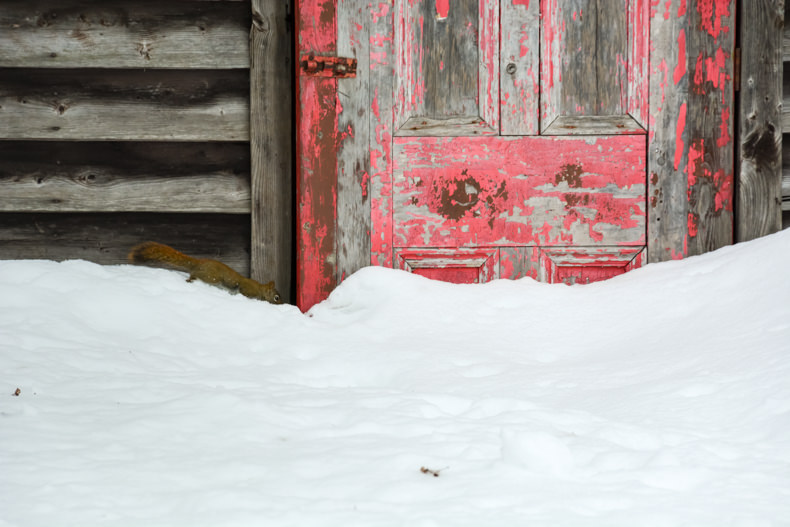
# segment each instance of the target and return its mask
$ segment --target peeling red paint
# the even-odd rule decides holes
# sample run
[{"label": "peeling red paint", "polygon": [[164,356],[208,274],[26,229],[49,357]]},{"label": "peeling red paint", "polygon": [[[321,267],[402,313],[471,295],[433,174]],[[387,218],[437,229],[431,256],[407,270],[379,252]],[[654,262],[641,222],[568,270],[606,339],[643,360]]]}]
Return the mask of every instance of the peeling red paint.
[{"label": "peeling red paint", "polygon": [[590,283],[605,280],[624,273],[630,270],[641,266],[644,250],[642,246],[622,248],[609,247],[603,248],[548,248],[542,247],[533,254],[533,258],[544,280],[550,283],[564,283],[569,285]]},{"label": "peeling red paint", "polygon": [[437,19],[446,19],[449,14],[450,4],[450,0],[436,0],[435,6],[436,10],[436,15]]},{"label": "peeling red paint", "polygon": [[687,109],[687,103],[684,102],[680,105],[678,118],[676,123],[676,127],[674,161],[674,167],[676,171],[679,168],[684,149],[684,144],[683,140],[685,127],[686,127]]},{"label": "peeling red paint", "polygon": [[673,81],[675,85],[678,85],[682,78],[686,73],[686,37],[685,30],[681,29],[678,38],[678,60],[673,75]]},{"label": "peeling red paint", "polygon": [[718,39],[721,32],[729,32],[730,28],[722,25],[722,18],[729,18],[731,14],[730,11],[730,4],[732,0],[697,0],[696,5],[697,10],[701,18],[701,29],[707,32],[713,39]]},{"label": "peeling red paint", "polygon": [[397,247],[505,245],[637,244],[645,241],[645,142],[637,136],[613,136],[600,138],[490,137],[468,138],[395,138],[396,160],[393,184],[393,238]]}]

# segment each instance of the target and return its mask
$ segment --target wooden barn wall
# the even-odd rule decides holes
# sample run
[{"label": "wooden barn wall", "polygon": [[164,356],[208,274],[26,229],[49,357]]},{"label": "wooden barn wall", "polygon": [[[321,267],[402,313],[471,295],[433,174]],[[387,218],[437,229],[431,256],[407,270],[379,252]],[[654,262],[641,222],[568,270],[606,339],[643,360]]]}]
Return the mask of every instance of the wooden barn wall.
[{"label": "wooden barn wall", "polygon": [[737,141],[739,168],[737,186],[736,215],[736,241],[746,241],[778,231],[782,228],[782,50],[784,18],[784,0],[742,0],[739,13],[739,38],[740,60],[738,121]]},{"label": "wooden barn wall", "polygon": [[[790,228],[790,24],[785,23],[782,34],[782,70],[782,83],[778,88],[782,103],[781,119],[782,141],[782,176],[781,180],[782,212],[782,228]],[[784,2],[784,21],[790,21],[790,2]]]},{"label": "wooden barn wall", "polygon": [[130,246],[152,238],[198,256],[219,258],[246,275],[275,281],[287,297],[291,286],[290,202],[291,160],[291,41],[287,1],[173,1],[5,0],[0,3],[0,259],[47,258],[58,260],[80,258],[104,264],[124,263]]}]

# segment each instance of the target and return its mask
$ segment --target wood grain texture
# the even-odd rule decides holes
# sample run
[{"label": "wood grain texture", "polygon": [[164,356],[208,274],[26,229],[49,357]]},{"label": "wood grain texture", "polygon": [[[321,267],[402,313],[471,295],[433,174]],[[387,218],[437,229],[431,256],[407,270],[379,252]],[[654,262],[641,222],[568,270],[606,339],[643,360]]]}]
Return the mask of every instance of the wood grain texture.
[{"label": "wood grain texture", "polygon": [[411,58],[415,63],[413,80],[424,82],[422,115],[437,118],[464,116],[478,116],[478,68],[479,58],[478,39],[474,38],[478,25],[478,0],[456,0],[448,4],[446,13],[437,13],[437,3],[429,1],[416,2],[407,19],[407,23],[418,40]]},{"label": "wood grain texture", "polygon": [[[296,127],[297,161],[296,191],[297,195],[297,252],[296,301],[301,310],[306,310],[327,297],[336,284],[337,268],[336,238],[337,166],[337,146],[338,104],[336,79],[299,75],[297,79],[297,123]],[[334,0],[311,0],[298,3],[297,22],[297,52],[300,57],[311,53],[319,55],[335,55],[337,50],[337,6]]]},{"label": "wood grain texture", "polygon": [[143,241],[153,240],[170,245],[192,256],[218,259],[249,277],[249,218],[244,215],[197,214],[100,213],[44,214],[2,213],[0,217],[0,259],[48,259],[53,260],[82,259],[101,264],[128,264],[127,255],[131,247]]},{"label": "wood grain texture", "polygon": [[396,105],[392,90],[386,87],[393,86],[396,69],[398,65],[393,26],[393,9],[386,2],[370,7],[370,110],[369,114],[370,152],[371,264],[393,268],[392,217],[392,155],[393,133],[396,123],[393,111],[388,110]]},{"label": "wood grain texture", "polygon": [[629,115],[591,115],[589,116],[558,116],[544,131],[544,135],[628,135],[639,134],[643,135],[647,132]]},{"label": "wood grain texture", "polygon": [[337,267],[336,284],[361,268],[370,264],[370,234],[371,224],[370,197],[370,131],[369,127],[370,111],[370,15],[367,0],[338,0],[338,56],[355,58],[358,64],[356,77],[338,80],[338,97],[341,110],[338,116],[337,203]]},{"label": "wood grain texture", "polygon": [[501,131],[502,135],[537,135],[539,131],[539,109],[540,31],[539,19],[540,13],[538,1],[524,3],[517,0],[502,0],[501,5],[501,28],[500,89]]},{"label": "wood grain texture", "polygon": [[[563,117],[626,116],[630,114],[637,124],[633,129],[646,128],[646,113],[643,109],[646,100],[648,76],[646,70],[648,51],[646,32],[647,8],[644,0],[541,0],[541,68],[542,76],[541,107],[541,133],[552,135],[560,129],[552,123]],[[561,129],[562,134],[575,133],[568,129]],[[616,129],[600,133],[619,133]]]},{"label": "wood grain texture", "polygon": [[66,212],[131,211],[208,212],[246,214],[250,211],[249,154],[244,143],[206,143],[79,143],[2,141],[0,147],[0,211]]},{"label": "wood grain texture", "polygon": [[414,120],[422,121],[435,131],[452,124],[482,121],[495,131],[499,131],[499,3],[493,0],[459,0],[448,4],[447,12],[438,13],[438,3],[426,0],[394,0],[394,11],[397,28],[395,35],[395,128],[399,134],[408,121],[410,130],[414,131]]},{"label": "wood grain texture", "polygon": [[396,247],[470,247],[520,245],[643,245],[645,236],[645,142],[642,137],[625,135],[593,138],[570,137],[400,138],[395,139],[395,163],[393,179],[393,235]]},{"label": "wood grain texture", "polygon": [[251,277],[262,282],[274,281],[278,291],[286,301],[293,301],[293,187],[293,145],[292,90],[293,68],[292,33],[286,21],[293,4],[289,1],[253,0],[251,4],[252,24],[249,31],[250,81],[249,87],[250,107],[251,233]]},{"label": "wood grain texture", "polygon": [[735,0],[718,0],[687,4],[682,0],[673,0],[655,7],[651,15],[651,43],[650,130],[648,154],[648,256],[651,263],[705,253],[733,242],[734,165],[733,61]]},{"label": "wood grain texture", "polygon": [[790,211],[790,140],[784,140],[782,144],[782,181],[781,185],[782,203],[782,211]]},{"label": "wood grain texture", "polygon": [[49,70],[12,68],[0,70],[0,137],[7,139],[83,140],[224,141],[245,141],[249,139],[249,72],[241,70],[145,70]]},{"label": "wood grain texture", "polygon": [[0,67],[53,68],[247,68],[249,63],[247,38],[251,11],[241,2],[153,2],[141,0],[126,0],[122,2],[101,2],[89,0],[68,0],[57,2],[38,0],[4,0],[0,5]]},{"label": "wood grain texture", "polygon": [[741,72],[738,155],[739,169],[736,202],[736,240],[746,241],[778,231],[782,226],[782,128],[781,124],[782,92],[782,38],[784,22],[784,0],[751,0],[742,4],[740,24],[741,50]]}]

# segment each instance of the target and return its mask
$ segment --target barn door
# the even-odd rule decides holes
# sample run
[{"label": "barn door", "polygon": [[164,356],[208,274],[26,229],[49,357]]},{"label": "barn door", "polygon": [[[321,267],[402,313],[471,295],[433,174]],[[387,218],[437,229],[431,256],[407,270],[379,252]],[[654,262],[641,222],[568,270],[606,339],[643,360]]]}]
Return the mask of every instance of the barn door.
[{"label": "barn door", "polygon": [[304,309],[321,300],[346,275],[365,265],[383,265],[457,283],[528,276],[548,282],[591,282],[619,274],[642,263],[646,234],[647,59],[649,18],[646,0],[350,0],[299,0],[298,147],[298,304]]}]

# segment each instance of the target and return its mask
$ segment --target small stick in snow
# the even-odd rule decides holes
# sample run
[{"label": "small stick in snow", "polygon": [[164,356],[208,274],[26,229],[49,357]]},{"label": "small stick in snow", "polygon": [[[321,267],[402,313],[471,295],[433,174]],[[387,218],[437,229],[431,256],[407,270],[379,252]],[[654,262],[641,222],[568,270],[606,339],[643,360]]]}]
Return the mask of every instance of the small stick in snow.
[{"label": "small stick in snow", "polygon": [[429,474],[434,476],[435,477],[439,477],[441,471],[446,469],[450,467],[446,467],[442,469],[434,470],[427,468],[423,466],[423,467],[420,468],[420,471],[425,474]]}]

